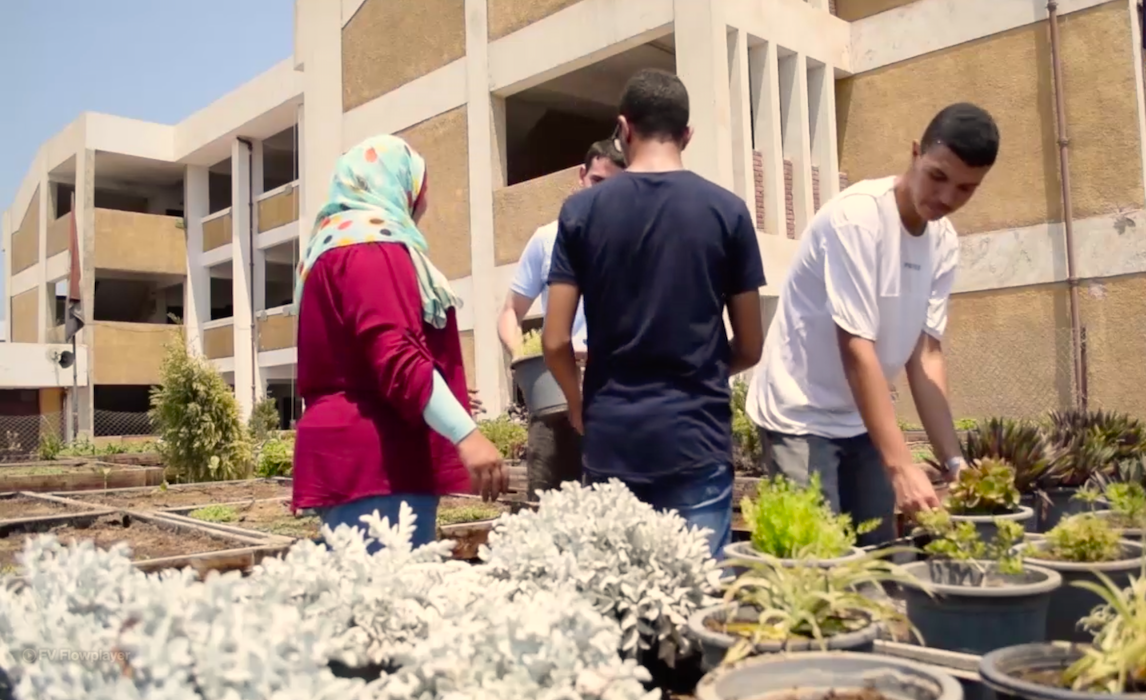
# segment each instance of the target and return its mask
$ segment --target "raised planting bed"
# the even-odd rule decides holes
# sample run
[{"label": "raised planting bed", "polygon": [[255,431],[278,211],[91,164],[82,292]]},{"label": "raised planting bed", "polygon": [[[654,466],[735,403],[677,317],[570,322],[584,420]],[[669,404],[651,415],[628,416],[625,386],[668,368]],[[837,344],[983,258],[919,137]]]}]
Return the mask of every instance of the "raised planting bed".
[{"label": "raised planting bed", "polygon": [[517,504],[512,504],[501,501],[486,503],[476,497],[450,496],[441,499],[438,508],[437,530],[439,539],[455,540],[453,555],[455,559],[466,560],[476,559],[479,547],[486,543],[493,524],[501,514],[515,512]]},{"label": "raised planting bed", "polygon": [[107,549],[119,542],[125,542],[131,549],[133,561],[140,569],[151,571],[192,566],[201,576],[208,571],[247,570],[263,557],[284,550],[284,543],[254,534],[246,536],[224,533],[192,524],[177,522],[153,514],[98,511],[92,513],[55,516],[21,521],[17,523],[0,523],[0,570],[6,574],[16,574],[17,554],[23,550],[25,540],[39,533],[52,532],[65,544],[73,541],[90,540],[99,548]]},{"label": "raised planting bed", "polygon": [[21,491],[28,492],[84,491],[89,490],[131,487],[143,487],[161,484],[163,480],[163,467],[126,466],[88,460],[70,460],[66,461],[42,462],[0,467],[0,493]]},{"label": "raised planting bed", "polygon": [[291,540],[320,538],[321,520],[315,515],[297,516],[291,513],[289,498],[272,498],[206,505],[180,506],[163,510],[165,514],[185,517],[213,529],[241,534],[245,531],[253,531]]},{"label": "raised planting bed", "polygon": [[122,465],[139,466],[163,466],[163,461],[161,455],[156,452],[134,452],[132,453],[110,454],[101,456],[100,460],[105,462]]},{"label": "raised planting bed", "polygon": [[274,498],[288,498],[291,494],[291,486],[275,480],[263,479],[250,479],[234,481],[162,486],[148,488],[112,489],[89,493],[56,493],[55,495],[80,502],[93,503],[115,508],[145,512],[154,512],[181,506],[197,506]]},{"label": "raised planting bed", "polygon": [[5,523],[33,518],[38,518],[103,509],[95,504],[80,504],[46,494],[26,492],[0,494],[0,523]]}]

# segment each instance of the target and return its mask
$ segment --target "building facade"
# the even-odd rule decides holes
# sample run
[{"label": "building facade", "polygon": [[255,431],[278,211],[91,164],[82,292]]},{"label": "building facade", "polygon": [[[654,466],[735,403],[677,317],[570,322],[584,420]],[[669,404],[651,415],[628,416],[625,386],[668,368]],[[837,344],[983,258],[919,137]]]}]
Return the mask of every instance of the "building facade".
[{"label": "building facade", "polygon": [[[146,390],[157,381],[162,349],[183,328],[189,346],[209,358],[232,383],[244,412],[266,394],[280,400],[285,420],[300,411],[294,390],[296,319],[288,313],[294,271],[338,155],[374,133],[398,133],[425,156],[434,191],[423,225],[433,259],[465,302],[459,317],[468,380],[493,412],[510,400],[507,360],[497,340],[496,317],[518,257],[535,228],[554,219],[588,144],[610,134],[623,82],[639,68],[675,70],[689,88],[695,134],[685,165],[743,197],[754,217],[769,284],[760,294],[774,300],[807,220],[849,182],[902,172],[928,120],[944,105],[968,99],[991,111],[1003,132],[999,162],[972,203],[953,217],[962,247],[948,336],[952,401],[956,416],[1030,415],[1087,398],[1089,405],[1145,414],[1146,344],[1146,109],[1137,0],[1058,0],[1058,40],[1069,164],[1069,198],[1062,195],[1052,42],[1046,6],[1025,0],[441,0],[296,0],[294,56],[175,126],[87,113],[42,146],[3,222],[10,342],[49,344],[62,338],[62,302],[55,288],[68,273],[67,226],[73,195],[81,242],[87,380],[78,393],[81,430],[101,434],[130,431],[122,415],[146,410]],[[1070,293],[1063,205],[1071,208],[1077,301]],[[907,391],[895,392],[903,421],[917,421]]]}]

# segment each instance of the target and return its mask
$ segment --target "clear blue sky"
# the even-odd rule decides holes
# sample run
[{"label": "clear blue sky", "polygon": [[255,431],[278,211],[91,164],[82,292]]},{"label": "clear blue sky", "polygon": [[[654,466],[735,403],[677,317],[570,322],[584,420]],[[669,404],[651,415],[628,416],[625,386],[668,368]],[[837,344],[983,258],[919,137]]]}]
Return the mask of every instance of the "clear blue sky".
[{"label": "clear blue sky", "polygon": [[[0,153],[0,212],[9,207],[39,145],[87,110],[164,123],[175,123],[291,55],[293,48],[293,0],[0,0]],[[6,317],[6,304],[0,304],[0,318]]]}]

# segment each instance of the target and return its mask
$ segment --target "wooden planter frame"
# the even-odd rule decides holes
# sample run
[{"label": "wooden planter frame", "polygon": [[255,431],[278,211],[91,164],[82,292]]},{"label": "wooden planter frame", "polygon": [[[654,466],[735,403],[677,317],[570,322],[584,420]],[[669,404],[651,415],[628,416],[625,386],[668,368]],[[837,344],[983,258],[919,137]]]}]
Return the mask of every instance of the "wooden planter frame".
[{"label": "wooden planter frame", "polygon": [[[55,493],[153,487],[164,483],[164,467],[141,467],[118,464],[96,460],[62,460],[49,462],[37,462],[0,468],[0,493],[22,492]],[[72,468],[89,466],[98,467],[102,465],[111,469],[106,478],[97,473],[86,473],[82,472],[42,475],[5,476],[4,469],[20,470],[38,466]]]},{"label": "wooden planter frame", "polygon": [[169,530],[188,530],[233,543],[236,546],[205,552],[132,561],[136,568],[149,573],[169,569],[191,567],[202,578],[212,571],[224,572],[236,570],[246,572],[267,556],[274,556],[286,550],[289,545],[288,540],[256,532],[227,532],[205,527],[198,521],[190,519],[178,519],[155,513],[113,509],[101,509],[80,513],[5,521],[0,521],[0,538],[17,534],[45,532],[58,525],[91,525],[99,518],[117,514]]},{"label": "wooden planter frame", "polygon": [[[89,514],[97,511],[105,513],[111,513],[115,510],[105,506],[67,499],[45,493],[21,491],[0,493],[0,507],[2,507],[5,501],[11,499],[24,498],[44,501],[79,511],[79,514]],[[59,517],[57,516],[30,516],[18,518],[0,518],[0,527],[18,525],[28,521],[40,520],[46,517]],[[73,513],[63,513],[59,515],[70,515]]]},{"label": "wooden planter frame", "polygon": [[[57,491],[48,494],[54,497],[59,498],[70,503],[88,503],[70,496],[131,495],[137,493],[141,494],[151,492],[157,487],[162,485],[162,481],[157,484],[133,487],[86,490],[81,492]],[[167,489],[175,491],[186,489],[209,487],[222,485],[259,483],[284,484],[284,480],[280,477],[273,478],[260,478],[207,482],[198,482],[182,484],[168,484]],[[138,512],[161,513],[170,508],[179,508],[183,506],[170,506],[151,510],[142,510]],[[196,506],[212,505],[210,502]],[[289,478],[284,485],[289,485]]]}]

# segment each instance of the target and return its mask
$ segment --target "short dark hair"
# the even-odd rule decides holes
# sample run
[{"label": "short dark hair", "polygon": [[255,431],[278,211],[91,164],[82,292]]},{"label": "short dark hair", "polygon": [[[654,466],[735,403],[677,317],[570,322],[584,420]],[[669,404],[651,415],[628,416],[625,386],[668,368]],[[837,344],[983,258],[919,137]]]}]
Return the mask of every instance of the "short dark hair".
[{"label": "short dark hair", "polygon": [[644,69],[632,76],[625,87],[620,100],[619,112],[639,135],[646,138],[670,139],[679,143],[685,138],[689,120],[689,97],[685,86],[677,76],[666,71],[655,69]]},{"label": "short dark hair", "polygon": [[587,169],[591,168],[594,161],[599,158],[606,158],[619,168],[624,169],[626,165],[623,155],[616,147],[612,138],[592,143],[586,154],[583,165]]},{"label": "short dark hair", "polygon": [[989,113],[974,104],[964,102],[950,105],[941,110],[931,121],[924,132],[921,142],[921,152],[925,152],[932,147],[940,144],[946,146],[969,167],[988,167],[994,165],[998,152],[1000,137],[996,123]]}]

